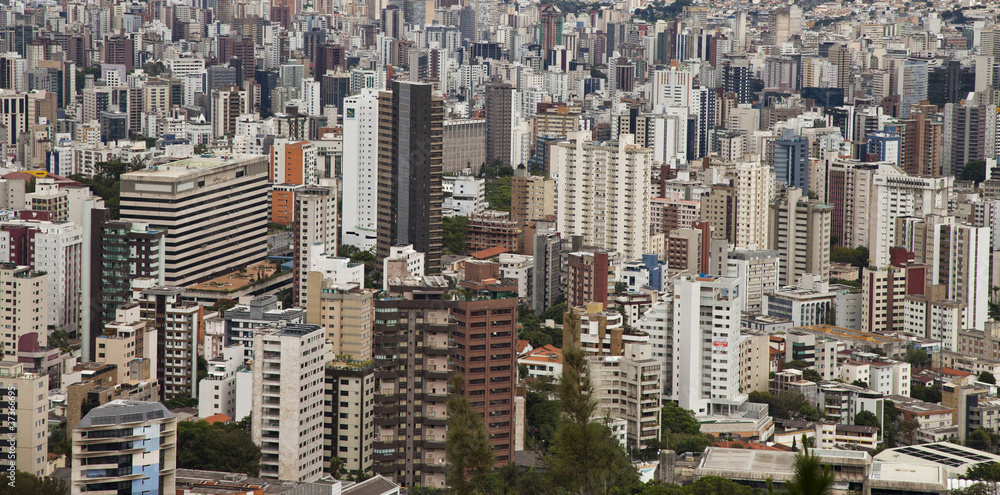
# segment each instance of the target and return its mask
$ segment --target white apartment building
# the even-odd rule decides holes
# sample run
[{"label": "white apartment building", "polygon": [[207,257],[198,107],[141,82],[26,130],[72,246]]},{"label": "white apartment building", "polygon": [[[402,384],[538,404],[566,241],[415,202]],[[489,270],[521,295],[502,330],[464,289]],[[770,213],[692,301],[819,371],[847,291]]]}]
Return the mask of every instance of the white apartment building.
[{"label": "white apartment building", "polygon": [[737,249],[728,253],[726,276],[737,279],[742,285],[744,297],[744,311],[752,313],[761,313],[763,296],[778,290],[780,266],[779,253],[773,250],[759,250]]},{"label": "white apartment building", "polygon": [[523,300],[530,300],[532,287],[532,276],[534,260],[533,256],[508,253],[503,253],[499,254],[500,273],[503,278],[508,278],[516,280],[518,285],[518,297]]},{"label": "white apartment building", "polygon": [[377,89],[364,89],[358,94],[344,99],[343,152],[343,187],[342,236],[344,244],[355,246],[363,250],[371,250],[375,248],[377,227],[377,172],[378,150],[378,96]]},{"label": "white apartment building", "polygon": [[778,250],[781,262],[780,283],[786,285],[793,283],[803,274],[810,273],[817,275],[822,279],[828,279],[830,275],[830,234],[833,206],[813,200],[803,199],[801,189],[789,188],[783,198],[770,205],[769,236],[768,248]]},{"label": "white apartment building", "polygon": [[252,439],[262,450],[260,477],[291,481],[315,481],[325,473],[328,467],[323,462],[323,414],[325,357],[323,328],[316,325],[288,325],[271,332],[260,331],[254,335],[255,360],[254,367],[252,410],[259,413],[252,414]]},{"label": "white apartment building", "polygon": [[552,176],[557,180],[556,208],[557,212],[557,230],[566,235],[582,235],[585,244],[618,253],[628,258],[637,258],[649,251],[650,244],[651,150],[635,144],[635,135],[621,134],[617,143],[597,143],[589,140],[589,132],[570,132],[568,141],[553,145],[551,149]]},{"label": "white apartment building", "polygon": [[692,410],[697,415],[730,414],[746,401],[746,395],[740,394],[739,363],[741,312],[744,304],[737,280],[731,277],[681,277],[675,281],[673,299],[673,341],[672,400],[677,400],[680,407]]},{"label": "white apartment building", "polygon": [[[321,272],[323,280],[333,285],[341,286],[355,283],[359,288],[364,286],[364,264],[355,262],[348,258],[335,256],[331,253],[326,252],[326,246],[321,243],[310,245],[307,272]],[[299,306],[306,307],[304,304]]]},{"label": "white apartment building", "polygon": [[674,397],[673,390],[674,381],[672,377],[674,356],[673,333],[674,300],[672,294],[668,293],[659,300],[654,302],[637,323],[636,327],[639,331],[648,334],[651,356],[663,364],[661,371],[661,394],[664,399],[670,399]]},{"label": "white apartment building", "polygon": [[208,361],[208,375],[199,382],[199,416],[205,418],[215,414],[224,414],[238,422],[251,413],[253,390],[253,372],[246,366],[247,358],[244,345],[234,345],[223,349],[223,355]]},{"label": "white apartment building", "polygon": [[944,287],[944,292],[934,298],[965,303],[964,316],[959,327],[953,329],[952,343],[957,343],[957,331],[970,328],[983,329],[988,316],[989,278],[990,252],[990,227],[977,227],[961,222],[953,216],[928,215],[922,218],[909,217],[896,219],[896,244],[914,253],[914,262],[928,265],[926,284],[932,287]]},{"label": "white apartment building", "polygon": [[[896,246],[896,218],[908,216],[921,217],[933,214],[946,214],[948,207],[948,196],[955,177],[939,177],[915,176],[907,174],[895,166],[887,165],[879,168],[873,177],[870,207],[866,215],[859,218],[867,218],[870,234],[868,247],[873,266],[884,267],[889,263],[889,248]],[[863,215],[866,212],[854,211]]]},{"label": "white apartment building", "polygon": [[463,216],[468,217],[474,214],[481,214],[486,209],[485,196],[485,180],[466,176],[459,177],[446,177],[442,180],[443,192],[450,192],[451,196],[444,199],[441,213],[445,216]]},{"label": "white apartment building", "polygon": [[757,161],[737,163],[735,168],[736,220],[736,229],[735,246],[740,247],[750,247],[763,248],[767,246],[769,231],[769,208],[773,187],[772,171],[771,167]]},{"label": "white apartment building", "polygon": [[408,245],[390,247],[390,255],[383,260],[383,289],[388,290],[390,279],[397,278],[404,279],[410,276],[422,276],[425,272],[425,254],[414,249],[412,244]]}]

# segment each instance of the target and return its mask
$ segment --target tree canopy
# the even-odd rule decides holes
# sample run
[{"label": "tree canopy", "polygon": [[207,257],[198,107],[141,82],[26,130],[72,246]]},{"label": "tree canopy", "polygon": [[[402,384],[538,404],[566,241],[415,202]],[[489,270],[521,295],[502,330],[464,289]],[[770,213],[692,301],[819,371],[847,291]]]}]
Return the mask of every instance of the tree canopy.
[{"label": "tree canopy", "polygon": [[443,249],[445,254],[460,255],[466,254],[467,225],[468,219],[463,216],[442,217],[442,239]]},{"label": "tree canopy", "polygon": [[450,384],[451,392],[447,400],[448,426],[446,440],[446,457],[448,464],[446,474],[446,481],[456,495],[468,495],[481,492],[481,484],[485,475],[490,472],[495,461],[483,421],[477,413],[466,395],[462,392],[464,377],[460,374],[456,374],[451,377]]},{"label": "tree canopy", "polygon": [[0,495],[59,495],[68,494],[69,490],[65,482],[61,479],[50,477],[37,477],[28,472],[16,471],[12,480],[8,471],[5,470],[0,473]]},{"label": "tree canopy", "polygon": [[978,377],[978,381],[985,383],[996,385],[996,380],[994,375],[987,371],[982,371]]},{"label": "tree canopy", "polygon": [[860,426],[869,426],[878,428],[882,428],[880,422],[876,415],[870,411],[861,411],[855,414],[854,419],[854,424]]},{"label": "tree canopy", "polygon": [[[786,492],[790,495],[827,495],[832,492],[834,481],[834,476],[829,466],[821,464],[819,457],[809,452],[808,447],[804,447],[803,452],[797,455],[795,459],[793,477],[785,485]],[[803,434],[803,444],[805,444],[805,438]]]},{"label": "tree canopy", "polygon": [[252,476],[258,476],[260,469],[261,450],[252,440],[249,433],[236,424],[210,423],[204,420],[196,422],[178,422],[178,441],[177,468],[184,468],[210,470],[242,473]]}]

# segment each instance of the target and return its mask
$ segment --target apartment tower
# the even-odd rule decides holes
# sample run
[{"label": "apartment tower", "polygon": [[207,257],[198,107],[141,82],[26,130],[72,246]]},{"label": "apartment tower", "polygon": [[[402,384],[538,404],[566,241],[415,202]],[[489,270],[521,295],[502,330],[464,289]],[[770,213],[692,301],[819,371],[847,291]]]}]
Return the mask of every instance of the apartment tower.
[{"label": "apartment tower", "polygon": [[380,261],[389,255],[391,246],[412,244],[415,249],[426,254],[426,266],[429,274],[441,271],[442,233],[443,100],[433,94],[433,84],[393,81],[390,91],[381,92],[379,96],[379,124],[377,220],[377,256]]}]

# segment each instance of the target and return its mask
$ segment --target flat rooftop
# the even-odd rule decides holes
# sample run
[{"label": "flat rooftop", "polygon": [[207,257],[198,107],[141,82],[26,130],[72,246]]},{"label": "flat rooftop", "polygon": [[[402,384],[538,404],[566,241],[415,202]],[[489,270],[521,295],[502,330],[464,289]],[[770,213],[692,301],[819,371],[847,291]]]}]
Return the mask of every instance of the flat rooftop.
[{"label": "flat rooftop", "polygon": [[182,177],[188,174],[194,173],[227,165],[241,162],[260,157],[259,155],[227,155],[224,157],[194,157],[153,166],[141,170],[130,172],[124,175],[131,178],[156,177]]},{"label": "flat rooftop", "polygon": [[190,290],[221,292],[226,293],[239,290],[259,282],[258,276],[266,279],[282,271],[275,264],[269,261],[264,261],[247,266],[245,269],[237,269],[201,283],[196,284],[187,288]]}]

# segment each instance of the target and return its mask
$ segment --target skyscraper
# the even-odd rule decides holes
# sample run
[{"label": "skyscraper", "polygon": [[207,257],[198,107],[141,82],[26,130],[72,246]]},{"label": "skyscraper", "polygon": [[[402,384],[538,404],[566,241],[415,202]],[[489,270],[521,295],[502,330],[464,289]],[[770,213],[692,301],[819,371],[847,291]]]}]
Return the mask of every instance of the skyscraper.
[{"label": "skyscraper", "polygon": [[514,103],[513,98],[515,93],[512,85],[500,82],[491,82],[486,85],[485,96],[485,113],[487,129],[486,136],[486,163],[491,164],[498,160],[504,164],[511,164],[511,146]]},{"label": "skyscraper", "polygon": [[300,307],[305,307],[307,299],[307,281],[310,259],[310,250],[314,245],[323,244],[327,253],[336,253],[339,230],[337,214],[338,197],[335,179],[324,179],[327,184],[302,188],[295,191],[294,212],[293,285],[293,302]]},{"label": "skyscraper", "polygon": [[342,243],[364,250],[374,249],[376,243],[377,221],[377,183],[379,135],[378,94],[375,89],[362,89],[360,94],[344,99],[343,180]]},{"label": "skyscraper", "polygon": [[928,67],[926,61],[918,60],[906,60],[898,65],[896,79],[897,85],[896,92],[900,97],[900,117],[905,119],[910,117],[912,106],[926,100],[928,96]]},{"label": "skyscraper", "polygon": [[778,251],[780,260],[779,281],[782,286],[794,284],[805,273],[814,274],[825,280],[829,278],[830,268],[830,229],[833,206],[816,200],[805,199],[801,190],[796,188],[787,188],[784,196],[770,205],[769,238],[768,248]]},{"label": "skyscraper", "polygon": [[538,39],[543,53],[547,53],[547,51],[553,49],[554,46],[562,44],[563,18],[563,14],[560,9],[553,4],[543,4],[539,10],[539,35]]},{"label": "skyscraper", "polygon": [[380,260],[388,256],[391,246],[411,243],[415,249],[426,254],[426,265],[428,273],[437,273],[441,268],[442,240],[442,225],[441,214],[442,200],[443,100],[433,94],[433,85],[424,83],[393,81],[390,91],[381,92],[379,96],[379,121],[377,230],[378,237],[376,254]]},{"label": "skyscraper", "polygon": [[651,192],[651,150],[634,144],[634,134],[620,134],[618,142],[603,143],[590,141],[590,132],[571,132],[569,140],[552,146],[552,172],[561,182],[556,194],[557,230],[567,235],[581,235],[586,244],[634,258],[648,252],[650,236],[649,231]]},{"label": "skyscraper", "polygon": [[777,181],[798,188],[803,191],[808,191],[809,142],[805,137],[794,135],[794,131],[786,128],[782,133],[781,137],[774,142],[773,162]]},{"label": "skyscraper", "polygon": [[729,59],[722,63],[722,68],[723,88],[726,93],[734,93],[738,95],[738,103],[752,103],[754,95],[752,91],[752,73],[749,59],[742,57]]}]

